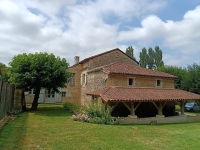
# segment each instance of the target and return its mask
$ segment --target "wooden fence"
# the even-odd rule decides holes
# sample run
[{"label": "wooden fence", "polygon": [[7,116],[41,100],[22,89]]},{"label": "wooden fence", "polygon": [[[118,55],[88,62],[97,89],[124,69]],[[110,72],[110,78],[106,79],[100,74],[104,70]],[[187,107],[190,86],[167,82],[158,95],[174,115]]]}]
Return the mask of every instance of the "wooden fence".
[{"label": "wooden fence", "polygon": [[14,100],[15,86],[11,84],[1,81],[0,82],[0,120],[4,118],[7,114],[7,111],[11,110],[12,108],[13,110],[14,104]]}]

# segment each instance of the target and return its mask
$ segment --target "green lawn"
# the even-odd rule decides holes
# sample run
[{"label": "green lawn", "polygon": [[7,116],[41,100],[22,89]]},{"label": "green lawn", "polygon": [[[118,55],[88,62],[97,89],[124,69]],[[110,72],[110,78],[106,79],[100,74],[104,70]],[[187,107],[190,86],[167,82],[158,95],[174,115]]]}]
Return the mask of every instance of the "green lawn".
[{"label": "green lawn", "polygon": [[124,150],[183,150],[188,149],[192,150],[199,149],[200,145],[200,123],[180,124],[158,125],[102,125],[79,122],[74,121],[70,118],[71,114],[67,113],[61,105],[41,105],[37,112],[29,112],[21,114],[17,119],[5,125],[3,129],[0,132],[0,149],[3,150],[38,150],[94,150]]}]

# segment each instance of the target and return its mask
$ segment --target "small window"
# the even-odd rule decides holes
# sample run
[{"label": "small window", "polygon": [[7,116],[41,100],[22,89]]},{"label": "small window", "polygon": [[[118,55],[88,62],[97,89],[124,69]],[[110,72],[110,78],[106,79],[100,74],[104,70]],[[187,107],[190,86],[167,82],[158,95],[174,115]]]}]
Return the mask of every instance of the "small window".
[{"label": "small window", "polygon": [[70,79],[70,86],[75,86],[75,73],[73,73]]},{"label": "small window", "polygon": [[155,81],[158,83],[156,83],[157,87],[161,87],[162,85],[162,81],[160,80]]},{"label": "small window", "polygon": [[128,78],[128,84],[129,86],[133,86],[134,84],[134,78]]},{"label": "small window", "polygon": [[62,97],[66,97],[66,92],[62,92],[61,95]]},{"label": "small window", "polygon": [[81,85],[85,86],[87,82],[86,78],[87,79],[86,73],[85,73],[81,75]]}]

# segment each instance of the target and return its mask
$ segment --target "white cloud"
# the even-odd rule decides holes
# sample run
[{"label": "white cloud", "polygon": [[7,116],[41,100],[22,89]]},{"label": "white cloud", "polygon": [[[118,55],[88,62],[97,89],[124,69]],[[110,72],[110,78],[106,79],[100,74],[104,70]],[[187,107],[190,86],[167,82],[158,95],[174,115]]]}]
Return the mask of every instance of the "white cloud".
[{"label": "white cloud", "polygon": [[[1,40],[0,49],[0,62],[7,63],[11,60],[13,56],[21,53],[48,52],[52,52],[60,57],[64,57],[73,65],[73,57],[78,54],[81,58],[81,59],[118,47],[124,50],[129,46],[124,42],[128,41],[135,41],[135,43],[141,43],[150,42],[157,38],[163,38],[166,45],[174,49],[190,46],[191,44],[196,42],[199,37],[199,33],[196,28],[197,28],[199,24],[198,7],[194,10],[187,12],[182,20],[178,22],[170,21],[164,21],[153,14],[160,10],[167,5],[166,1],[158,0],[127,0],[123,1],[119,0],[95,0],[97,1],[87,0],[78,4],[76,0],[41,0],[34,0],[30,1],[24,0],[1,0],[0,3],[0,42]],[[120,26],[123,22],[131,21],[135,17],[138,19],[144,18],[141,23],[142,27],[133,27],[128,31],[123,31],[119,32]],[[139,55],[139,48],[131,44],[135,51],[135,56]],[[110,18],[112,22],[113,17],[118,20],[114,23],[110,23],[109,24]],[[192,40],[187,40],[189,33],[194,33],[189,38]],[[187,31],[183,35],[182,31]],[[183,39],[184,43],[181,42]],[[196,51],[195,47],[193,50]]]},{"label": "white cloud", "polygon": [[[122,31],[119,33],[118,40],[122,42],[127,41],[139,41],[142,43],[148,43],[150,44],[154,42],[154,40],[159,39],[163,39],[163,44],[164,46],[174,50],[175,51],[179,51],[179,55],[184,55],[181,57],[184,57],[188,55],[192,56],[191,57],[200,52],[200,43],[198,42],[200,38],[200,29],[199,31],[200,23],[200,5],[193,10],[186,12],[186,13],[181,21],[175,21],[169,20],[165,22],[155,15],[151,15],[143,19],[141,23],[141,27],[136,27],[138,28],[133,27],[128,31]],[[174,61],[174,65],[182,63],[186,61],[184,59],[181,61]],[[190,61],[192,61],[191,58]]]}]

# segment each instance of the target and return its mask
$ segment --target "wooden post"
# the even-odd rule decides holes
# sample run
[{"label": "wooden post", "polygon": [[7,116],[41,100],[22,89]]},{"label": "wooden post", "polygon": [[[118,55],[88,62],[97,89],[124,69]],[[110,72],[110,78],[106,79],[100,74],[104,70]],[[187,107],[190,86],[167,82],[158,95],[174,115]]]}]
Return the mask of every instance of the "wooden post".
[{"label": "wooden post", "polygon": [[162,107],[163,109],[162,104],[163,103],[159,102],[158,111],[158,115],[162,116],[163,115],[162,112]]},{"label": "wooden post", "polygon": [[181,101],[180,103],[181,115],[184,115],[184,107],[185,101]]},{"label": "wooden post", "polygon": [[131,102],[131,114],[130,115],[134,116],[135,115],[135,111],[134,102]]}]

